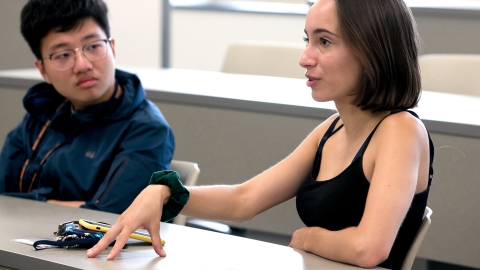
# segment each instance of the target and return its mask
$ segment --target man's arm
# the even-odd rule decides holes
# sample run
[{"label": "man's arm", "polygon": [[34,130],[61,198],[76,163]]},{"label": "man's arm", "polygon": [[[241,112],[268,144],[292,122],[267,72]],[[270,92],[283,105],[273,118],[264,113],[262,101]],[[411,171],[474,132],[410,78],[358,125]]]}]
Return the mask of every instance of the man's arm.
[{"label": "man's arm", "polygon": [[18,185],[20,177],[20,173],[24,162],[25,162],[27,152],[25,148],[25,144],[28,140],[25,132],[26,128],[25,124],[27,120],[27,116],[25,116],[21,123],[11,131],[8,134],[4,143],[0,157],[0,193],[11,192],[18,192]]},{"label": "man's arm", "polygon": [[122,213],[133,201],[138,194],[146,187],[153,172],[161,170],[169,169],[170,163],[173,156],[175,146],[173,133],[167,123],[162,121],[153,123],[142,122],[129,129],[130,131],[119,146],[120,151],[115,158],[110,167],[108,174],[100,185],[92,200],[86,202],[80,207],[116,213]]},{"label": "man's arm", "polygon": [[60,205],[72,207],[79,207],[86,203],[83,201],[67,201],[51,200],[47,200],[47,203]]}]

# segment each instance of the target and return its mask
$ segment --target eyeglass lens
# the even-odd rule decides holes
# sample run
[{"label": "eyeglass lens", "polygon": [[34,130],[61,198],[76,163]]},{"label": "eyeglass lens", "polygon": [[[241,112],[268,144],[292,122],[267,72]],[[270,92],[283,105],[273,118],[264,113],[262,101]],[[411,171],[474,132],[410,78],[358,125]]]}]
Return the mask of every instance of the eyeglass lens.
[{"label": "eyeglass lens", "polygon": [[[105,57],[107,50],[107,44],[108,40],[99,40],[83,45],[82,50],[83,54],[86,59],[92,62],[97,61]],[[72,67],[75,65],[76,57],[76,51],[72,50],[65,50],[59,52],[53,53],[50,58],[54,66],[58,70],[64,70]]]}]

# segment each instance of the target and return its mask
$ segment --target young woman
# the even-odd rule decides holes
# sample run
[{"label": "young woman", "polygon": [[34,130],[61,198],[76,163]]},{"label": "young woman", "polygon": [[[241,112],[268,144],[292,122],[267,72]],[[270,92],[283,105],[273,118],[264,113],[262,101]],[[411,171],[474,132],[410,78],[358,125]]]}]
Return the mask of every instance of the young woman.
[{"label": "young woman", "polygon": [[[319,0],[311,8],[306,16],[305,32],[306,48],[299,61],[300,65],[306,69],[307,84],[312,90],[312,98],[319,102],[334,100],[338,112],[322,123],[285,159],[262,173],[240,185],[222,186],[188,187],[190,197],[181,214],[206,219],[237,221],[248,220],[268,209],[296,196],[298,213],[307,226],[293,233],[290,245],[329,259],[365,267],[379,266],[396,269],[400,267],[420,225],[426,205],[432,174],[433,148],[427,130],[415,114],[406,110],[416,106],[420,95],[420,79],[417,58],[417,36],[414,20],[409,9],[402,0]],[[113,259],[122,248],[131,232],[140,227],[147,229],[151,234],[155,251],[161,256],[166,256],[159,242],[159,219],[176,193],[167,185],[150,185],[137,198],[100,242],[86,254],[93,258],[118,236],[117,241],[108,258]]]}]

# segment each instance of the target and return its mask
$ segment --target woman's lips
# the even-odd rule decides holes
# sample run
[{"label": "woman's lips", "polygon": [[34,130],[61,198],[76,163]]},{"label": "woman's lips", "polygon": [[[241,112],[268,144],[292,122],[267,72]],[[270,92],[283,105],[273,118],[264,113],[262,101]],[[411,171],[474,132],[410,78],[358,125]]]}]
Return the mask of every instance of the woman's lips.
[{"label": "woman's lips", "polygon": [[307,80],[306,84],[308,87],[312,87],[320,81],[322,79],[310,76],[306,75],[308,76],[306,76],[308,80]]}]

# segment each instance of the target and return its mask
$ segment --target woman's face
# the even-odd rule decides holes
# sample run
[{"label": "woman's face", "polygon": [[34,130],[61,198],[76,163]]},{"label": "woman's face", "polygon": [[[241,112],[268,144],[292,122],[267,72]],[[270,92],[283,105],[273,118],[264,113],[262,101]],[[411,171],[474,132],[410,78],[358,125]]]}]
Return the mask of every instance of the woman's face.
[{"label": "woman's face", "polygon": [[354,97],[352,95],[359,89],[363,72],[361,65],[358,59],[347,45],[340,27],[337,14],[336,0],[318,0],[310,9],[306,17],[305,30],[307,44],[305,49],[299,60],[299,64],[306,69],[307,86],[311,87],[313,99],[317,101],[325,101],[346,102],[350,103]]}]

